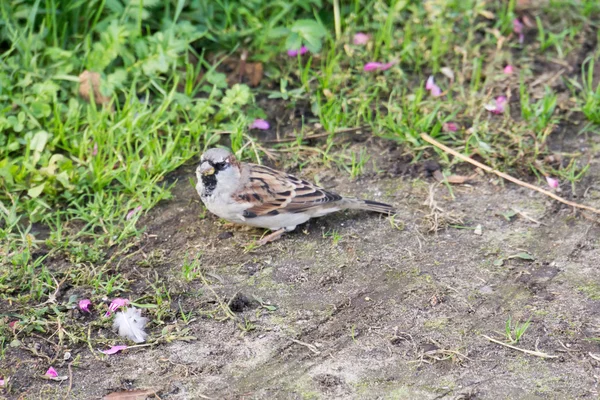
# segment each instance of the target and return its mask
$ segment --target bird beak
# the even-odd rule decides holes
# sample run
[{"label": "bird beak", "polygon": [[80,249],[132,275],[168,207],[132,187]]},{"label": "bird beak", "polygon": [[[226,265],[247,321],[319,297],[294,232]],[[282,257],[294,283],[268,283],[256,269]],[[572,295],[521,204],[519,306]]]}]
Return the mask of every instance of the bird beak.
[{"label": "bird beak", "polygon": [[201,175],[206,176],[212,175],[215,173],[215,169],[207,162],[205,162],[199,167],[199,171]]}]

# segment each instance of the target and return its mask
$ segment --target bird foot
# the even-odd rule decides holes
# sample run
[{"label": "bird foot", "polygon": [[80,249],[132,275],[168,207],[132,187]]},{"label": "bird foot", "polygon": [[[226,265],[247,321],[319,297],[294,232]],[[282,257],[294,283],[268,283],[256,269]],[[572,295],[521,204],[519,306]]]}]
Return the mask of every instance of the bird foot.
[{"label": "bird foot", "polygon": [[273,232],[259,240],[257,243],[258,246],[262,246],[266,244],[277,240],[281,238],[281,237],[285,231],[285,229],[283,228]]}]

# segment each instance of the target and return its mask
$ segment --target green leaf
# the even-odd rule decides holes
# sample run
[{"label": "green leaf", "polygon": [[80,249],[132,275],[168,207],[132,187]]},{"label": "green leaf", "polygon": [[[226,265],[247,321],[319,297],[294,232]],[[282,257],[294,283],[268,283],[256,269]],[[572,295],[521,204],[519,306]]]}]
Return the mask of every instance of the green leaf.
[{"label": "green leaf", "polygon": [[36,198],[40,196],[40,195],[43,191],[46,184],[45,182],[40,185],[34,187],[28,190],[27,194],[32,198]]},{"label": "green leaf", "polygon": [[29,146],[32,151],[41,153],[44,149],[48,140],[49,136],[49,133],[45,131],[41,130],[36,133],[31,140],[30,144]]},{"label": "green leaf", "polygon": [[210,83],[218,88],[227,88],[228,86],[226,78],[226,74],[213,71],[206,74],[206,80]]},{"label": "green leaf", "polygon": [[512,255],[508,258],[518,258],[524,260],[535,260],[535,257],[526,252],[521,252],[514,255]]},{"label": "green leaf", "polygon": [[291,33],[286,40],[285,46],[286,50],[298,50],[301,48],[302,44],[302,38],[296,33]]},{"label": "green leaf", "polygon": [[279,28],[274,28],[269,31],[268,34],[268,38],[271,39],[278,39],[283,37],[289,34],[290,30],[284,27],[277,27]]},{"label": "green leaf", "polygon": [[304,38],[306,47],[311,53],[317,53],[321,50],[322,46],[322,42],[321,39],[314,36],[307,36]]},{"label": "green leaf", "polygon": [[37,119],[50,116],[51,112],[51,108],[48,104],[40,102],[35,102],[30,105],[33,116]]},{"label": "green leaf", "polygon": [[294,23],[291,28],[291,31],[297,33],[302,37],[313,36],[319,38],[321,38],[326,35],[326,32],[322,25],[315,21],[307,19],[302,19],[304,20],[299,20]]}]

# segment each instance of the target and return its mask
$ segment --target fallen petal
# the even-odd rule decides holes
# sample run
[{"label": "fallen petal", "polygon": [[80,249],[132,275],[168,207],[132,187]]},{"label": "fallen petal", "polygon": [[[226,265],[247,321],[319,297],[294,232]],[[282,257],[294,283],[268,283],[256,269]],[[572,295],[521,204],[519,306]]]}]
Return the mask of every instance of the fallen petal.
[{"label": "fallen petal", "polygon": [[91,301],[88,299],[83,299],[79,301],[78,305],[80,310],[81,310],[85,312],[90,313],[89,306],[91,305]]},{"label": "fallen petal", "polygon": [[503,114],[505,110],[505,106],[507,102],[507,98],[504,96],[500,96],[495,99],[495,104],[488,104],[484,106],[484,108],[494,114]]},{"label": "fallen petal", "polygon": [[392,61],[381,65],[380,70],[384,71],[392,67],[392,66],[396,64],[396,61]]},{"label": "fallen petal", "polygon": [[0,387],[4,387],[6,383],[5,379],[3,378],[5,377],[0,377]]},{"label": "fallen petal", "polygon": [[54,378],[58,377],[58,374],[56,370],[52,367],[50,367],[45,374],[45,375],[49,377]]},{"label": "fallen petal", "polygon": [[427,89],[425,90],[432,90],[435,85],[434,81],[434,77],[430,75],[426,82],[425,88]]},{"label": "fallen petal", "polygon": [[303,46],[298,50],[288,50],[287,52],[288,56],[293,57],[295,57],[299,55],[303,55],[307,53],[308,51],[308,49],[304,46]]},{"label": "fallen petal", "polygon": [[523,32],[523,28],[524,26],[519,19],[514,19],[513,22],[513,31],[518,34],[520,34]]},{"label": "fallen petal", "polygon": [[377,62],[370,62],[364,65],[364,71],[369,72],[367,71],[379,70],[382,66],[384,64]]},{"label": "fallen petal", "polygon": [[115,298],[111,303],[105,316],[106,317],[110,316],[112,312],[116,311],[118,309],[123,306],[125,306],[129,304],[129,300],[128,299],[120,298]]},{"label": "fallen petal", "polygon": [[506,65],[503,71],[505,75],[506,74],[509,75],[513,73],[514,71],[514,70],[513,66],[509,64],[510,65]]},{"label": "fallen petal", "polygon": [[506,96],[500,96],[495,99],[496,100],[496,104],[498,108],[501,108],[502,113],[504,110],[504,106],[506,105],[507,101],[507,100]]},{"label": "fallen petal", "polygon": [[426,90],[429,90],[432,96],[435,97],[439,97],[442,93],[442,92],[439,86],[437,86],[434,82],[434,77],[430,76],[427,81],[425,86]]},{"label": "fallen petal", "polygon": [[446,122],[448,123],[444,123],[442,127],[442,130],[446,132],[456,132],[458,129],[458,125],[454,122]]},{"label": "fallen petal", "polygon": [[370,35],[360,32],[354,35],[353,41],[354,45],[363,45],[367,44],[370,38]]},{"label": "fallen petal", "polygon": [[126,218],[126,220],[130,220],[135,214],[141,210],[142,210],[142,206],[137,206],[137,207],[127,213]]},{"label": "fallen petal", "polygon": [[519,35],[519,43],[522,44],[524,43],[524,34],[522,33],[520,34]]},{"label": "fallen petal", "polygon": [[117,346],[112,346],[107,350],[98,350],[104,354],[111,355],[115,354],[120,351],[124,350],[128,348],[128,346],[122,345],[115,345]]},{"label": "fallen petal", "polygon": [[270,125],[268,121],[261,119],[255,119],[249,128],[251,129],[268,130],[270,127]]},{"label": "fallen petal", "polygon": [[559,183],[558,179],[547,176],[546,175],[546,179],[548,184],[551,188],[555,189],[559,187]]}]

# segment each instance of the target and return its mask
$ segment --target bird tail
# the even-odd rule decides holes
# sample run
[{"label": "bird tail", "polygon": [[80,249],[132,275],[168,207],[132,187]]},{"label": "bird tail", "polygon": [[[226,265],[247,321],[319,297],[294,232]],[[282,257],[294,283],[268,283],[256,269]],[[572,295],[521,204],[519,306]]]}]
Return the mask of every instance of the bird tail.
[{"label": "bird tail", "polygon": [[369,200],[351,199],[346,198],[347,208],[352,209],[357,209],[376,212],[391,215],[397,213],[394,207],[388,204],[383,203]]}]

